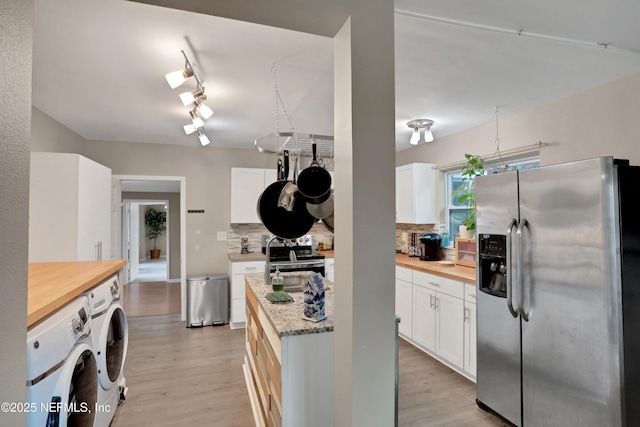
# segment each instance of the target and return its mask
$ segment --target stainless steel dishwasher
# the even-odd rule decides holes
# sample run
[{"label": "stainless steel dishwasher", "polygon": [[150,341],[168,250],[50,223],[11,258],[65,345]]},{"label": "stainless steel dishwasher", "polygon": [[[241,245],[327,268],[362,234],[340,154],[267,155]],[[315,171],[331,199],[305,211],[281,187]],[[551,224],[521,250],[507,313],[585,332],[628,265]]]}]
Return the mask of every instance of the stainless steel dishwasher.
[{"label": "stainless steel dishwasher", "polygon": [[188,276],[187,281],[186,328],[199,327],[211,325],[222,325],[228,323],[229,319],[229,282],[228,275],[224,274],[207,274],[203,275]]}]

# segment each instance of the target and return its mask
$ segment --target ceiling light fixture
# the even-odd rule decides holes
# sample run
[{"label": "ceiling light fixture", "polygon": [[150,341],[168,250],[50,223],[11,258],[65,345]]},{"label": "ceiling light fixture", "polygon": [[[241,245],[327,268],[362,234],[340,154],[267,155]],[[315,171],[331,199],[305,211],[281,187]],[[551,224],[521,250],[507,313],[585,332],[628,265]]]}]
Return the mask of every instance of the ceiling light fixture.
[{"label": "ceiling light fixture", "polygon": [[195,110],[190,110],[189,113],[192,120],[193,125],[196,129],[201,128],[205,125],[203,121],[197,114]]},{"label": "ceiling light fixture", "polygon": [[201,81],[196,74],[192,65],[186,55],[184,51],[181,50],[185,60],[185,67],[181,70],[164,75],[172,89],[176,88],[186,81],[188,78],[193,76],[196,82],[196,89],[184,92],[179,95],[180,99],[184,106],[189,106],[194,105],[189,112],[192,123],[183,126],[184,132],[188,135],[197,132],[202,146],[210,145],[210,140],[204,133],[203,129],[205,120],[211,117],[214,113],[212,109],[203,102],[208,98],[204,95],[205,89]]},{"label": "ceiling light fixture", "polygon": [[424,142],[432,142],[434,139],[433,135],[431,132],[431,128],[434,122],[428,119],[417,119],[408,122],[407,126],[413,129],[413,133],[409,142],[413,145],[418,145],[420,142],[420,129],[424,129]]},{"label": "ceiling light fixture", "polygon": [[195,100],[196,108],[195,108],[197,111],[205,120],[211,117],[214,113],[212,109],[203,102],[206,98],[207,97],[203,95],[203,96],[198,98]]},{"label": "ceiling light fixture", "polygon": [[198,88],[194,90],[181,93],[179,96],[184,106],[188,106],[193,103],[194,103],[196,99],[204,95],[203,89],[202,88]]},{"label": "ceiling light fixture", "polygon": [[202,129],[198,129],[199,139],[203,147],[211,143],[209,139],[206,135]]}]

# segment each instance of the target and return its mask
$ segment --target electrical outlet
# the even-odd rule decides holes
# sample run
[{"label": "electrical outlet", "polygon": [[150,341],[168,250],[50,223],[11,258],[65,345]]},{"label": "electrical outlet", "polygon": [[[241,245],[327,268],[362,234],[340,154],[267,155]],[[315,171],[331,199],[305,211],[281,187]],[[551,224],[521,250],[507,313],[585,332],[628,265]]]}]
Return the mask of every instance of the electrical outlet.
[{"label": "electrical outlet", "polygon": [[223,231],[218,231],[217,234],[217,241],[227,241],[227,232]]}]

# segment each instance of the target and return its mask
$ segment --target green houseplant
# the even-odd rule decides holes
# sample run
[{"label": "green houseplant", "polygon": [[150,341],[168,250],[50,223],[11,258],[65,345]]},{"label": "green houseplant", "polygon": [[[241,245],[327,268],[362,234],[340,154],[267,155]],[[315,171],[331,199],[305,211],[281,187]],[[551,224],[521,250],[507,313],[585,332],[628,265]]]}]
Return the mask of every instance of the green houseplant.
[{"label": "green houseplant", "polygon": [[[483,175],[484,171],[484,161],[479,155],[465,154],[465,162],[461,171],[462,180],[461,185],[454,190],[451,195],[459,206],[468,204],[467,216],[462,222],[463,225],[470,234],[474,233],[476,225],[475,220],[475,200],[474,181],[475,177]],[[463,233],[461,228],[461,238]]]},{"label": "green houseplant", "polygon": [[150,250],[151,259],[159,259],[161,250],[156,248],[156,241],[166,229],[166,211],[157,211],[152,207],[145,212],[145,224],[147,228],[146,237],[154,242],[154,248]]}]

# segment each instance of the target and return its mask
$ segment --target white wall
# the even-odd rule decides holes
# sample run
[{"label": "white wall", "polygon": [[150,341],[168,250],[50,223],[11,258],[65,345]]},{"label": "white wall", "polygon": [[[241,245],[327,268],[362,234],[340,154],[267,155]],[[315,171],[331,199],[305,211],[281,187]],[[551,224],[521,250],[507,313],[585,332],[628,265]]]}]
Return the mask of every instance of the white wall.
[{"label": "white wall", "polygon": [[[0,240],[0,288],[2,292],[0,303],[0,402],[20,403],[26,400],[26,332],[27,292],[29,161],[29,150],[31,107],[31,80],[34,0],[3,0],[0,9],[0,71],[0,98],[2,102],[0,113]],[[25,413],[8,413],[1,411],[0,416],[0,426],[25,426]]]}]

